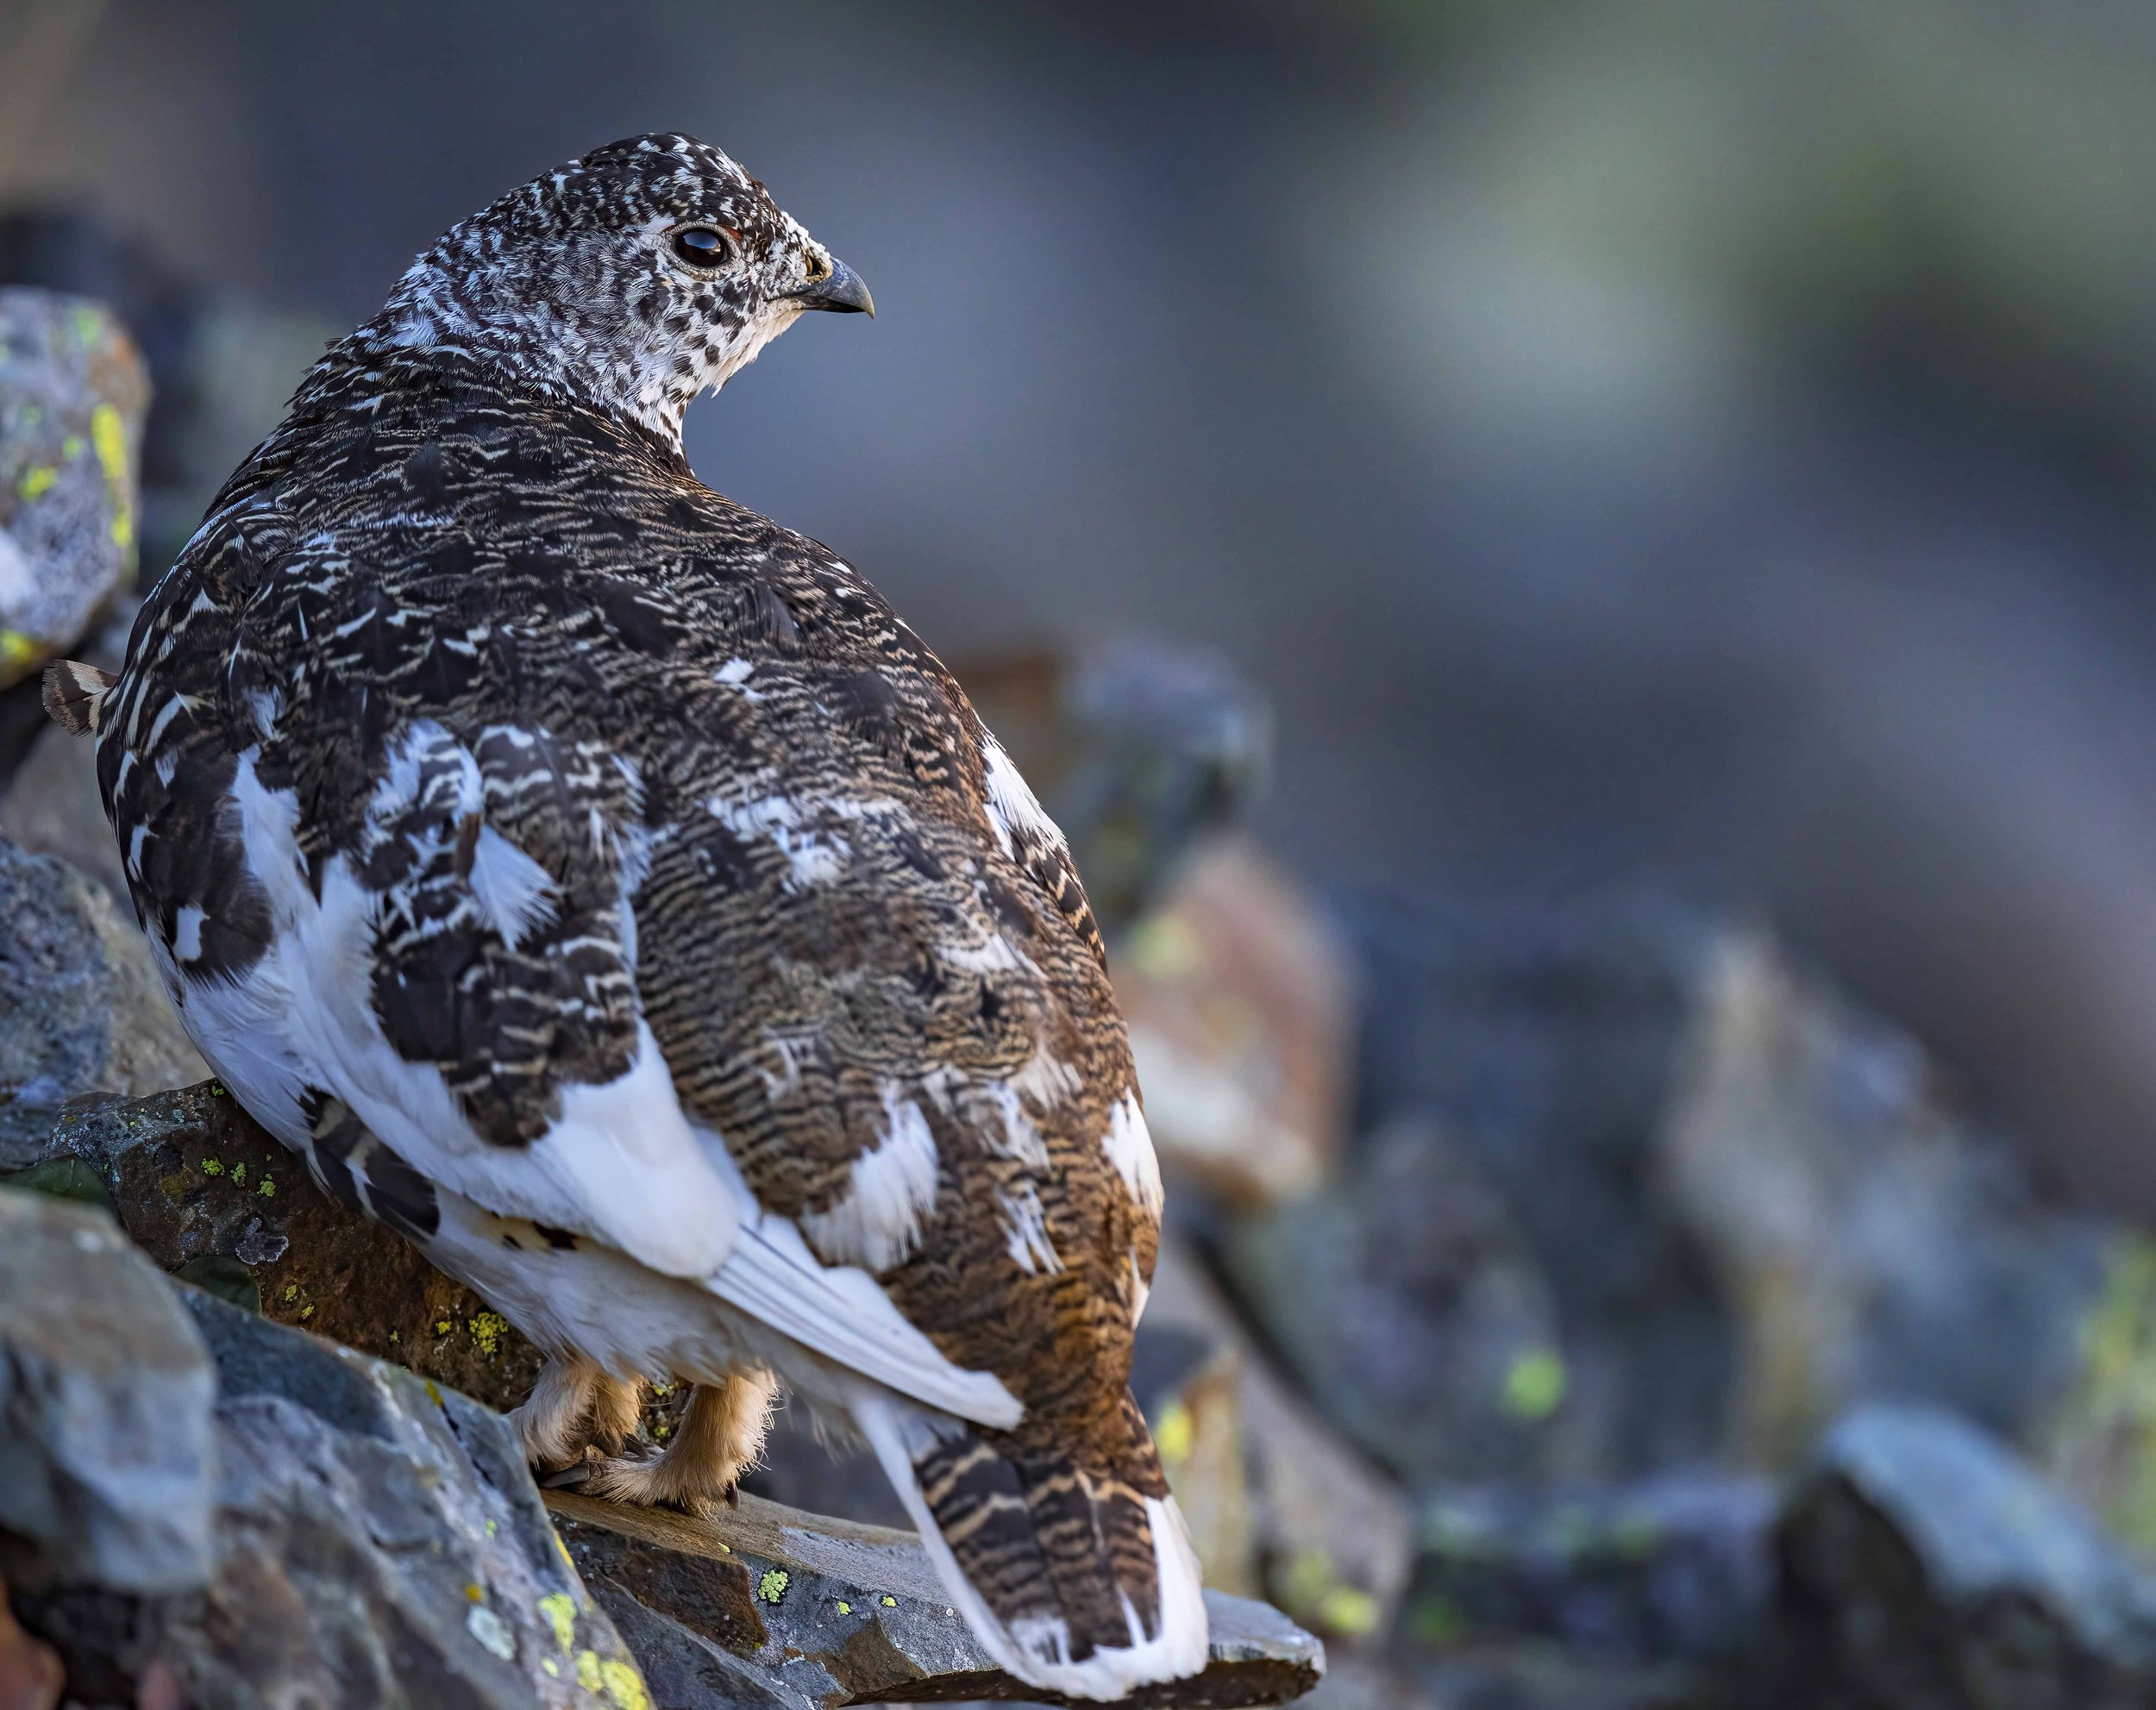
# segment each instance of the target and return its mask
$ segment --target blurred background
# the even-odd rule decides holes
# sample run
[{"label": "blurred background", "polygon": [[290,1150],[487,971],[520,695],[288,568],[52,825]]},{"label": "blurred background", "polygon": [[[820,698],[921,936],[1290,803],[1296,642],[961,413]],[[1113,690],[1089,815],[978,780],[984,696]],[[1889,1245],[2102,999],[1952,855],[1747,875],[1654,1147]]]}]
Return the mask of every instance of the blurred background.
[{"label": "blurred background", "polygon": [[[160,570],[323,340],[366,316],[439,229],[541,169],[623,134],[679,128],[724,146],[874,288],[877,321],[803,326],[688,421],[691,460],[710,484],[843,552],[956,666],[1065,816],[1119,925],[1118,966],[1184,1227],[1160,1390],[1204,1461],[1206,1382],[1235,1367],[1219,1569],[1333,1635],[1338,1703],[1733,1705],[1797,1669],[1759,1646],[1848,1654],[1800,1703],[2097,1702],[1976,1695],[1988,1653],[1925,1698],[1896,1672],[1962,1618],[1873,1657],[1843,1619],[1868,1563],[1900,1500],[1865,1485],[1962,1453],[2094,1508],[2124,1545],[2119,1592],[2156,1656],[2137,1550],[2156,1546],[2156,1267],[2136,1231],[2156,1206],[2156,11],[2125,0],[1592,5],[1423,0],[1086,5],[681,0],[342,5],[0,2],[0,277],[105,297],[145,347],[157,391],[144,460],[144,571]],[[2058,1656],[2103,1647],[2018,1582]],[[1341,1454],[1301,1510],[1278,1466]]]}]

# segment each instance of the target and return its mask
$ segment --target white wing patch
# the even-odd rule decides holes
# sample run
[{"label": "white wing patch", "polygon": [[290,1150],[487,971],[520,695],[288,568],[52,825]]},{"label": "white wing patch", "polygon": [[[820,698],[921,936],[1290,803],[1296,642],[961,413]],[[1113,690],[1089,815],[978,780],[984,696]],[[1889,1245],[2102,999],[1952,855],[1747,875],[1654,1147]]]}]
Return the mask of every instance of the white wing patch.
[{"label": "white wing patch", "polygon": [[1156,1156],[1135,1090],[1119,1099],[1111,1111],[1110,1124],[1101,1143],[1135,1202],[1156,1219],[1163,1208],[1164,1194]]},{"label": "white wing patch", "polygon": [[803,1214],[799,1223],[809,1243],[828,1262],[861,1266],[878,1273],[904,1261],[918,1243],[921,1220],[934,1206],[937,1190],[938,1156],[932,1133],[919,1106],[889,1086],[883,1093],[887,1126],[880,1144],[855,1159],[845,1193],[828,1211]]},{"label": "white wing patch", "polygon": [[993,736],[984,736],[981,751],[984,761],[987,817],[992,830],[1006,857],[1014,854],[1014,839],[1062,846],[1062,833],[1042,808],[1036,796],[1005,750]]},{"label": "white wing patch", "polygon": [[[565,1087],[559,1119],[529,1147],[495,1147],[474,1133],[435,1066],[405,1060],[387,1043],[371,1005],[372,946],[381,902],[358,882],[342,855],[325,864],[318,902],[301,873],[294,793],[261,786],[251,750],[240,758],[231,798],[245,859],[270,902],[272,945],[239,988],[212,995],[200,981],[185,993],[185,1012],[216,1015],[205,1052],[221,1068],[232,1061],[244,1080],[277,1084],[296,1074],[341,1098],[376,1138],[422,1174],[491,1211],[589,1234],[662,1274],[708,1279],[726,1262],[743,1215],[742,1194],[713,1165],[680,1109],[666,1063],[648,1026],[640,1023],[637,1052],[626,1073],[606,1083]],[[413,784],[394,767],[379,794],[387,802]],[[283,1106],[294,1105],[298,1087],[275,1084]],[[252,1043],[238,1037],[250,1024],[269,1037]]]},{"label": "white wing patch", "polygon": [[550,873],[519,847],[489,825],[480,830],[473,850],[468,882],[486,920],[513,952],[524,936],[550,918],[560,889]]}]

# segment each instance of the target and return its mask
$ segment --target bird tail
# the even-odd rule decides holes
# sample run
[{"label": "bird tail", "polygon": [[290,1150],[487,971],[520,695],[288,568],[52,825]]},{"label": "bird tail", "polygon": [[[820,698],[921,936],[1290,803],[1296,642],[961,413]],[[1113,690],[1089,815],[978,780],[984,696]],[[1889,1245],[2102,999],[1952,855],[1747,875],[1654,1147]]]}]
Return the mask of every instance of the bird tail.
[{"label": "bird tail", "polygon": [[1207,1661],[1207,1624],[1198,1560],[1136,1403],[1125,1392],[1112,1448],[1094,1464],[1055,1450],[1042,1450],[899,1400],[887,1391],[862,1392],[852,1407],[856,1419],[915,1522],[932,1562],[975,1633],[1002,1668],[1030,1685],[1075,1698],[1116,1701],[1139,1685],[1196,1674]]}]

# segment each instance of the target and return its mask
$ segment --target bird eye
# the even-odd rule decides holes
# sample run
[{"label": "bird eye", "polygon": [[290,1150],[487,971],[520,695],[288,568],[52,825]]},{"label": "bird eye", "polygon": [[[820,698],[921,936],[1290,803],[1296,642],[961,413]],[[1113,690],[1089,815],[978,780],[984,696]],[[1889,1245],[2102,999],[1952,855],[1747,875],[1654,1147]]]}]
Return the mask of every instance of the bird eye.
[{"label": "bird eye", "polygon": [[676,256],[691,266],[709,269],[724,265],[730,254],[727,239],[718,230],[704,226],[690,226],[680,229],[672,235],[672,247]]}]

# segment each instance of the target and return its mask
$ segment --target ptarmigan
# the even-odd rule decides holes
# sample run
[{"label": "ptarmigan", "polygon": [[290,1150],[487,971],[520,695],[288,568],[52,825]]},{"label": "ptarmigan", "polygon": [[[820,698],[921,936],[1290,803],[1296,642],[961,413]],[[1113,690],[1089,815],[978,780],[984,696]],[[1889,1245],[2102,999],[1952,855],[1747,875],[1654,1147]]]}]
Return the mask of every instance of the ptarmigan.
[{"label": "ptarmigan", "polygon": [[[848,562],[700,485],[682,454],[681,417],[806,310],[870,310],[868,290],[721,151],[661,134],[614,143],[536,179],[453,229],[404,274],[383,311],[329,350],[145,604],[117,679],[71,663],[47,677],[54,716],[96,733],[98,775],[140,918],[191,1037],[231,1091],[336,1194],[392,1225],[507,1314],[552,1356],[519,1421],[534,1462],[555,1468],[601,1444],[586,1490],[689,1506],[725,1494],[757,1449],[777,1379],[863,1433],[912,1512],[956,1603],[1002,1664],[1037,1687],[1099,1699],[1202,1667],[1207,1638],[1196,1562],[1125,1379],[1156,1250],[1162,1188],[1094,923],[1061,836],[936,656]],[[686,1418],[663,1456],[621,1457],[645,1379],[693,1381]]]}]

